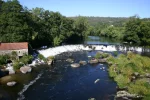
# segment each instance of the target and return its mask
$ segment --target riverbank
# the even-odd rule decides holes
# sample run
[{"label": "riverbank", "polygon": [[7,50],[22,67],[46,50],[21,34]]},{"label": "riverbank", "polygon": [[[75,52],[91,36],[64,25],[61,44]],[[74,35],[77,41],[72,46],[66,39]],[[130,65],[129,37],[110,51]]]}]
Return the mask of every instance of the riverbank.
[{"label": "riverbank", "polygon": [[114,57],[112,56],[108,58],[107,62],[109,65],[109,70],[108,70],[110,77],[112,77],[117,84],[120,90],[125,90],[123,91],[117,92],[117,96],[115,97],[125,97],[129,99],[130,98],[134,99],[139,98],[146,100],[149,100],[150,96],[150,62],[149,64],[150,58],[148,57],[142,56],[138,54],[134,54],[133,52],[129,51],[128,50],[127,55],[121,54],[117,57]]},{"label": "riverbank", "polygon": [[[62,54],[64,57],[64,54],[67,54],[64,52],[68,52],[66,53],[71,54],[73,52],[82,51],[80,52],[85,51],[83,52],[89,51],[91,51],[87,53],[91,53],[93,56],[93,52],[101,51],[104,52],[110,52],[119,51],[123,51],[128,52],[126,51],[131,50],[137,52],[139,52],[139,54],[142,50],[143,49],[139,47],[135,48],[131,47],[129,48],[121,46],[109,45],[67,45],[63,46],[60,46],[47,49],[43,50],[38,50],[40,54],[41,54],[45,57],[48,58],[46,57],[52,56],[56,56],[60,54]],[[19,98],[24,98],[24,92],[27,91],[28,88],[35,83],[36,83],[36,80],[40,79],[40,78],[42,74],[43,73],[38,72],[37,71],[36,76],[33,77],[35,78],[31,77],[33,78],[29,80],[25,86],[23,86],[23,90],[19,91],[21,92],[18,91],[17,93],[19,92]],[[79,57],[79,58],[76,56],[79,56],[79,55],[75,55],[77,58],[76,57],[75,63],[79,63],[79,60],[83,61],[81,60],[84,60]],[[62,57],[66,62],[67,58]],[[22,87],[22,84],[25,84],[23,83],[21,83],[20,87]],[[58,60],[58,61],[62,62],[62,60]],[[67,67],[71,65],[70,64],[68,65],[67,66]],[[101,68],[99,69],[101,69],[105,68],[103,67]],[[89,67],[90,62],[88,65]],[[89,61],[88,59],[87,63]],[[95,81],[97,79],[96,77]],[[92,55],[87,55],[90,56]],[[57,59],[56,62],[57,63]],[[60,65],[62,65],[61,63]],[[63,66],[65,66],[64,64]],[[103,71],[105,71],[104,69]]]}]

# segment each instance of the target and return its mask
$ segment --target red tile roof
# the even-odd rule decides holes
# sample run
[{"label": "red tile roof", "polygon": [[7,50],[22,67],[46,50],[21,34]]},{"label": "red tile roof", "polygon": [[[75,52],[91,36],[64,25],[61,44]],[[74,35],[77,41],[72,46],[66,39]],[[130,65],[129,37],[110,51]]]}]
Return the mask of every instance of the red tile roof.
[{"label": "red tile roof", "polygon": [[13,50],[24,49],[28,49],[28,43],[26,42],[19,42],[21,43],[17,42],[19,43],[0,43],[0,50]]}]

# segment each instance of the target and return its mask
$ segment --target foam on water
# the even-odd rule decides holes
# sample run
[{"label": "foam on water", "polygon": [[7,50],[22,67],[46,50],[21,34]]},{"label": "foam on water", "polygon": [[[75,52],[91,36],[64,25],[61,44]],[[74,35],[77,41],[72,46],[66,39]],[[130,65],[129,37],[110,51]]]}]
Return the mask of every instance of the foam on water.
[{"label": "foam on water", "polygon": [[[39,53],[43,55],[43,56],[47,58],[47,57],[52,56],[56,56],[54,55],[60,54],[64,52],[71,52],[85,50],[89,51],[87,50],[93,50],[87,46],[86,47],[83,45],[64,45],[66,46],[61,46],[50,48],[43,50],[39,50]],[[92,47],[95,47],[95,50],[108,51],[108,52],[119,51],[131,51],[129,50],[134,51],[141,53],[142,52],[142,48],[140,47],[134,47],[126,48],[128,47],[119,46],[117,49],[116,45],[110,45],[106,46],[102,45],[92,45]]]},{"label": "foam on water", "polygon": [[25,99],[25,96],[22,94],[32,85],[41,77],[43,73],[41,73],[39,74],[38,75],[34,80],[30,81],[30,83],[26,85],[24,85],[23,89],[18,93],[19,97],[18,96],[17,100],[21,100]]}]

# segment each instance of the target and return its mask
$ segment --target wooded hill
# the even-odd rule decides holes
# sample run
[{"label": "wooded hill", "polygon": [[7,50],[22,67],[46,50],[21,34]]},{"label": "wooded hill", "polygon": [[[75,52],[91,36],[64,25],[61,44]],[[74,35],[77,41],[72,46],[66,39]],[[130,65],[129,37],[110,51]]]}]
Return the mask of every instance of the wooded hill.
[{"label": "wooded hill", "polygon": [[[119,26],[122,27],[129,19],[129,17],[101,17],[87,16],[83,16],[81,17],[85,17],[88,21],[90,25],[95,26],[101,24],[111,25],[119,27]],[[150,18],[144,18],[141,20],[146,21],[150,21]],[[71,18],[76,20],[76,19],[80,16],[75,16],[77,17],[68,17]]]}]

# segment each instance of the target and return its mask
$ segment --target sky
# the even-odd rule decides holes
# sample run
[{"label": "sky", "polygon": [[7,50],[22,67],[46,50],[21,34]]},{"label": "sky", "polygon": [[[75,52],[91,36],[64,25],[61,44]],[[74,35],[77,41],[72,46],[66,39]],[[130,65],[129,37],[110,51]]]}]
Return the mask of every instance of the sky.
[{"label": "sky", "polygon": [[37,7],[40,7],[45,9],[46,10],[54,11],[54,12],[58,11],[59,12],[63,15],[68,17],[75,16],[80,16],[78,15],[85,16],[92,16],[109,17],[129,17],[131,16],[138,15],[142,18],[150,18],[150,0],[19,0],[19,1],[22,5],[27,7],[30,9]]}]

